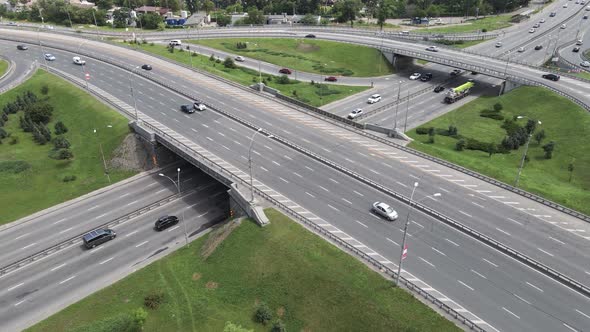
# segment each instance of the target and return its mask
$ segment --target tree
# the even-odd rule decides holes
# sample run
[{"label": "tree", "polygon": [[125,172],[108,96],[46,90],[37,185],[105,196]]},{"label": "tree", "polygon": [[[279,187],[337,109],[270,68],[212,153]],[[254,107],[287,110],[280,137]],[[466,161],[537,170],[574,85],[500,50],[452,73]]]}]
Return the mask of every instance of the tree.
[{"label": "tree", "polygon": [[459,139],[456,144],[455,147],[456,150],[459,151],[463,151],[465,147],[466,143],[464,139]]},{"label": "tree", "polygon": [[71,144],[70,143],[66,138],[62,137],[57,137],[53,140],[54,148],[55,149],[57,150],[62,149],[66,149],[70,148]]},{"label": "tree", "polygon": [[271,327],[271,332],[286,332],[286,327],[284,323],[281,319],[277,319],[273,324],[272,329]]},{"label": "tree", "polygon": [[58,160],[69,160],[73,158],[73,153],[68,149],[60,149],[58,150],[51,150],[48,154],[50,158]]},{"label": "tree", "polygon": [[49,130],[45,125],[41,123],[41,124],[38,125],[39,130],[44,137],[47,142],[51,141],[51,134]]},{"label": "tree", "polygon": [[247,12],[248,16],[245,18],[244,23],[248,24],[257,25],[264,24],[265,22],[265,18],[263,12],[252,6],[253,7],[249,7]]},{"label": "tree", "polygon": [[160,22],[162,22],[162,18],[158,14],[154,13],[147,13],[140,16],[140,22],[143,28],[146,29],[157,29]]},{"label": "tree", "polygon": [[229,321],[228,320],[225,324],[223,331],[224,332],[253,332],[253,330],[249,330],[231,322]]},{"label": "tree", "polygon": [[231,17],[232,16],[220,13],[216,15],[216,21],[217,25],[222,27],[225,26],[229,25],[231,22]]},{"label": "tree", "polygon": [[146,310],[140,307],[133,311],[132,314],[133,320],[138,327],[142,330],[143,330],[144,325],[147,318],[148,314]]},{"label": "tree", "polygon": [[555,142],[554,141],[550,141],[550,142],[542,147],[545,152],[544,158],[545,157],[546,159],[550,159],[552,158],[552,154],[554,150],[555,146]]},{"label": "tree", "polygon": [[223,63],[224,67],[227,68],[233,69],[237,67],[236,66],[232,58],[228,56],[229,57],[226,57]]},{"label": "tree", "polygon": [[396,10],[395,5],[395,0],[382,0],[379,4],[377,10],[376,8],[376,13],[377,23],[379,24],[381,31],[383,28],[383,26],[386,20],[386,19],[391,18],[394,16]]},{"label": "tree", "polygon": [[31,105],[28,108],[25,112],[28,113],[31,119],[35,123],[48,123],[50,120],[53,112],[53,108],[50,104],[45,101],[41,101]]},{"label": "tree", "polygon": [[68,128],[64,125],[62,121],[58,121],[54,126],[54,131],[56,135],[60,135],[68,132]]},{"label": "tree", "polygon": [[488,152],[490,159],[492,155],[497,152],[496,145],[493,143],[488,143],[486,147],[486,152]]},{"label": "tree", "polygon": [[539,144],[540,144],[542,140],[546,137],[544,129],[542,129],[534,135],[534,138],[538,145]]},{"label": "tree", "polygon": [[112,8],[113,6],[113,0],[97,0],[96,3],[97,7],[100,9],[104,10],[108,10]]},{"label": "tree", "polygon": [[354,21],[360,10],[362,6],[361,2],[358,0],[342,0],[344,1],[339,1],[333,6],[333,10],[336,14],[339,22],[345,22],[350,21],[351,28],[353,27]]},{"label": "tree", "polygon": [[503,105],[500,103],[495,103],[493,106],[494,111],[498,112],[502,110],[503,109]]},{"label": "tree", "polygon": [[304,25],[317,25],[318,21],[316,16],[310,13],[307,13],[300,21],[300,23]]},{"label": "tree", "polygon": [[569,176],[569,181],[567,182],[571,182],[574,169],[574,162],[575,158],[569,165],[568,163],[568,172],[570,173]]},{"label": "tree", "polygon": [[215,4],[210,0],[206,0],[203,2],[203,6],[202,9],[207,13],[205,14],[209,15],[209,13],[215,9]]},{"label": "tree", "polygon": [[34,124],[33,125],[32,130],[33,138],[38,144],[43,145],[47,143],[47,141],[45,137],[41,132],[38,125]]},{"label": "tree", "polygon": [[529,119],[527,122],[527,124],[525,126],[526,131],[529,135],[533,133],[534,132],[536,128],[537,122],[536,120]]},{"label": "tree", "polygon": [[129,9],[124,7],[121,8],[113,12],[113,25],[118,28],[123,28],[127,27],[128,23],[129,15]]},{"label": "tree", "polygon": [[255,320],[260,323],[265,324],[269,321],[272,320],[272,312],[266,303],[262,302],[258,305],[258,306],[255,313]]}]

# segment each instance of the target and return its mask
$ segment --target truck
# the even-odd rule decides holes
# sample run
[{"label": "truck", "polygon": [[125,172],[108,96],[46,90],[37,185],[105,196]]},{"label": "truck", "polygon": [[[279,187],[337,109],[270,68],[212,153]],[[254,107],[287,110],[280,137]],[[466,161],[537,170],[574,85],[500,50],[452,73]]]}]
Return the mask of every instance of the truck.
[{"label": "truck", "polygon": [[449,89],[448,93],[445,97],[444,102],[450,104],[456,102],[456,101],[461,99],[466,96],[470,93],[470,89],[475,85],[473,81],[471,80],[457,87]]}]

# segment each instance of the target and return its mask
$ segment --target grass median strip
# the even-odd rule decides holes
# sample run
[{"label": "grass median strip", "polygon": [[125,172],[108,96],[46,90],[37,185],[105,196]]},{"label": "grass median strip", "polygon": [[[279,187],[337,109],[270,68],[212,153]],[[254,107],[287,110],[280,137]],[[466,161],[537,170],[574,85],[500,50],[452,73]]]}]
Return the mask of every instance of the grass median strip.
[{"label": "grass median strip", "polygon": [[222,331],[228,321],[256,331],[268,331],[270,327],[255,322],[255,309],[266,305],[273,321],[280,319],[290,331],[459,331],[454,325],[417,300],[410,294],[398,288],[354,258],[346,254],[273,209],[266,209],[271,224],[263,228],[246,219],[237,227],[220,228],[208,236],[194,241],[189,248],[183,248],[73,305],[32,327],[27,331],[68,331],[74,329],[82,331],[84,326],[93,326],[105,321],[110,321],[122,313],[130,313],[140,307],[150,305],[144,331]]},{"label": "grass median strip", "polygon": [[[46,126],[52,134],[52,138],[56,138],[54,126],[57,121],[63,122],[69,131],[63,135],[71,144],[70,150],[75,158],[68,160],[49,159],[48,154],[53,148],[51,141],[42,146],[34,142],[32,134],[21,129],[19,119],[23,112],[8,115],[8,119],[1,128],[11,135],[0,143],[0,200],[5,208],[0,209],[0,224],[9,222],[108,185],[108,181],[105,175],[99,147],[100,142],[107,161],[129,132],[126,119],[91,96],[67,82],[40,69],[28,80],[16,88],[0,96],[0,108],[11,102],[27,91],[31,91],[41,99],[47,98],[48,103],[53,107],[53,114],[50,122]],[[136,172],[114,169],[108,169],[113,183],[133,175]],[[41,92],[44,86],[49,87],[46,95]]]},{"label": "grass median strip", "polygon": [[6,72],[8,70],[9,64],[8,62],[2,59],[0,59],[0,77],[2,77]]},{"label": "grass median strip", "polygon": [[[584,213],[590,214],[590,156],[587,152],[590,148],[587,138],[590,134],[590,114],[567,99],[542,88],[532,87],[520,87],[500,97],[482,97],[419,127],[426,131],[432,127],[436,136],[433,143],[429,143],[430,135],[418,135],[415,129],[408,133],[415,141],[411,143],[410,147],[452,162],[510,184],[514,185],[525,147],[522,143],[516,150],[512,149],[506,153],[494,152],[490,155],[487,149],[491,142],[497,151],[508,132],[502,127],[507,119],[524,127],[530,118],[541,122],[536,127],[530,142],[526,162],[519,181],[519,187]],[[554,148],[551,158],[547,160],[545,146],[554,141]],[[450,126],[457,127],[458,136],[446,136]],[[464,150],[457,151],[458,143],[462,138],[465,144]],[[493,111],[494,105],[498,103],[504,107],[500,112]],[[544,137],[539,144],[535,137],[544,130]],[[525,116],[524,118],[513,121],[515,116]],[[489,117],[502,116],[497,120]]]},{"label": "grass median strip", "polygon": [[[272,88],[279,90],[283,95],[291,97],[313,106],[320,106],[369,89],[369,86],[353,86],[322,84],[298,81],[291,78],[287,80],[282,80],[280,76],[271,75],[262,73],[262,78],[266,85]],[[248,86],[259,82],[259,73],[254,70],[242,67],[238,64],[236,68],[226,68],[223,64],[223,58],[218,62],[213,60],[208,56],[203,56],[199,55],[191,56],[189,52],[176,49],[174,53],[170,53],[165,46],[159,45],[142,44],[137,46],[144,50],[185,64],[194,66],[195,69],[201,69],[213,74],[232,81]]]},{"label": "grass median strip", "polygon": [[[490,16],[483,18],[462,22],[459,24],[442,27],[432,28],[425,28],[413,30],[419,32],[442,33],[468,33],[472,32],[475,33],[486,30],[487,32],[505,28],[511,26],[511,15],[498,15],[496,16]],[[459,20],[458,17],[454,22]]]}]

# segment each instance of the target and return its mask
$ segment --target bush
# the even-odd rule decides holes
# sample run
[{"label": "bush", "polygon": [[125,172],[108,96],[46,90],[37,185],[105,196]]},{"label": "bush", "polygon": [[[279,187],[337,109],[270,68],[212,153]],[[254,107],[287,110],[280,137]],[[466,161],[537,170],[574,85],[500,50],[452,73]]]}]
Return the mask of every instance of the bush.
[{"label": "bush", "polygon": [[258,306],[255,312],[255,321],[259,322],[260,323],[265,324],[269,321],[272,320],[272,312],[266,303],[262,302],[258,305]]},{"label": "bush", "polygon": [[28,113],[32,121],[36,123],[40,123],[47,124],[50,120],[53,112],[53,108],[50,104],[45,101],[41,101],[30,105],[25,111]]},{"label": "bush", "polygon": [[144,305],[148,308],[153,310],[158,309],[161,304],[164,303],[165,298],[165,294],[162,292],[157,292],[149,294],[144,298]]},{"label": "bush", "polygon": [[75,181],[77,177],[74,175],[67,175],[62,178],[62,182],[66,182],[66,183],[68,182]]},{"label": "bush", "polygon": [[232,58],[228,56],[229,57],[226,57],[223,63],[224,67],[232,69],[235,69],[236,67],[236,66]]},{"label": "bush", "polygon": [[481,33],[486,33],[487,31],[486,27],[485,29],[484,27],[481,31],[483,32]]},{"label": "bush", "polygon": [[455,150],[458,151],[463,151],[465,147],[466,143],[464,139],[460,139],[456,142],[455,146]]},{"label": "bush", "polygon": [[0,161],[0,172],[3,172],[17,174],[25,171],[31,168],[31,166],[28,162],[19,160],[17,161]]},{"label": "bush", "polygon": [[44,95],[47,95],[49,91],[49,87],[47,85],[43,85],[41,89],[41,93]]},{"label": "bush", "polygon": [[290,80],[287,75],[282,75],[277,78],[276,83],[281,84],[289,84],[290,82]]},{"label": "bush", "polygon": [[211,54],[210,58],[208,59],[211,61],[215,61],[215,57],[214,54]]},{"label": "bush", "polygon": [[9,142],[10,145],[14,145],[18,143],[19,142],[18,137],[15,136],[11,137],[11,138]]},{"label": "bush", "polygon": [[64,122],[58,121],[54,126],[54,131],[56,135],[60,135],[68,132],[68,128],[62,123]]},{"label": "bush", "polygon": [[9,134],[4,128],[0,127],[0,139],[3,139],[9,136]]},{"label": "bush", "polygon": [[[504,120],[504,116],[500,114],[500,112],[496,110],[493,110],[485,109],[481,111],[480,112],[480,116],[483,117],[490,118],[496,120]],[[500,104],[495,104],[498,105]]]},{"label": "bush", "polygon": [[416,128],[416,134],[420,135],[424,135],[428,134],[430,128],[421,127],[417,127],[419,128]]},{"label": "bush", "polygon": [[273,324],[272,329],[271,327],[271,332],[286,332],[286,327],[284,323],[281,319],[277,319]]},{"label": "bush", "polygon": [[71,144],[70,143],[66,138],[62,137],[57,137],[53,139],[54,148],[57,150],[58,149],[66,149],[70,148]]},{"label": "bush", "polygon": [[126,313],[121,313],[114,316],[91,322],[73,329],[68,330],[68,332],[101,332],[124,331],[134,331],[139,330],[132,316]]},{"label": "bush", "polygon": [[469,138],[468,137],[467,142],[465,148],[471,150],[477,150],[485,152],[488,152],[489,148],[489,143],[479,141],[475,139]]},{"label": "bush", "polygon": [[495,103],[493,107],[494,111],[499,112],[503,109],[503,105],[500,103]]},{"label": "bush", "polygon": [[69,160],[73,158],[74,157],[72,152],[68,149],[60,149],[56,150],[51,150],[48,154],[50,158],[58,160]]}]

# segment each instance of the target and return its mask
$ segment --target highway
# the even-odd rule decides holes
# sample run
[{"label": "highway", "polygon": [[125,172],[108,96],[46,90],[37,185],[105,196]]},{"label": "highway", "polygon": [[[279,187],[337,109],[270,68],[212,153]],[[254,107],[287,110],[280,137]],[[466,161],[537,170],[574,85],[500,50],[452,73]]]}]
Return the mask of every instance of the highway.
[{"label": "highway", "polygon": [[[553,262],[550,257],[572,257],[578,262],[588,262],[584,252],[585,243],[576,232],[565,231],[563,225],[551,224],[556,219],[581,227],[577,221],[490,186],[423,161],[387,146],[365,142],[357,135],[256,96],[250,95],[197,75],[184,75],[183,70],[157,60],[152,60],[157,66],[153,71],[164,77],[164,73],[178,73],[173,82],[201,91],[213,103],[223,103],[225,109],[247,117],[270,130],[276,130],[283,136],[322,154],[354,170],[407,194],[408,188],[414,180],[408,177],[420,178],[418,197],[443,188],[444,199],[427,203],[440,211],[466,223],[472,222],[480,232],[487,226],[493,237],[514,246],[523,240],[527,254],[532,256],[540,248],[554,256],[537,254],[545,263],[568,264],[564,262]],[[375,230],[381,223],[367,212],[367,208],[376,198],[388,199],[343,175],[335,176],[333,171],[278,146],[275,141],[268,140],[268,150],[265,145],[254,150],[259,152],[255,177],[338,227],[379,252],[390,261],[397,261],[395,245],[386,239],[367,236],[369,230],[389,237],[393,241],[399,243],[399,223],[385,225],[396,232],[389,234]],[[419,241],[411,246],[422,259],[409,260],[405,269],[463,305],[500,330],[513,330],[515,325],[501,315],[511,315],[505,309],[517,316],[515,324],[526,329],[529,325],[559,327],[566,330],[561,321],[580,329],[588,322],[576,310],[584,312],[585,298],[569,301],[577,296],[559,285],[547,285],[542,281],[545,277],[530,272],[515,262],[504,262],[516,269],[510,281],[517,291],[520,280],[525,280],[543,290],[542,296],[548,296],[547,287],[557,293],[538,301],[545,304],[559,303],[558,308],[545,308],[542,312],[551,313],[550,323],[538,318],[524,321],[520,317],[535,317],[526,301],[519,306],[494,297],[489,289],[473,287],[473,279],[465,280],[465,272],[457,279],[445,279],[440,276],[447,274],[454,276],[434,250],[419,252]],[[151,91],[157,91],[144,80],[137,80],[143,95],[138,98],[138,106],[141,111],[213,151],[239,168],[246,169],[242,144],[253,133],[209,111],[193,115],[194,123],[182,118],[175,107],[158,106]],[[127,75],[90,60],[88,66],[93,83],[124,99],[128,90]],[[69,63],[69,55],[51,65],[80,74],[79,68]],[[165,90],[160,90],[159,102],[177,100],[181,103],[182,98]],[[498,266],[502,256],[478,244],[490,256],[489,261]],[[564,271],[577,271],[581,277],[585,272],[582,263],[578,267],[570,266],[558,269]],[[467,246],[453,230],[447,239],[457,244]],[[479,271],[484,267],[474,264],[465,266],[464,272]],[[522,295],[515,293],[530,303],[535,303],[525,297],[536,298],[535,293]],[[571,246],[548,242],[547,235]],[[432,270],[422,270],[433,265],[441,275],[432,276]],[[393,203],[401,216],[405,206]],[[436,248],[448,257],[447,248]],[[423,226],[428,222],[424,220],[414,220]],[[308,185],[299,189],[293,183]],[[557,298],[569,298],[563,304]],[[325,190],[319,187],[327,188],[330,193],[321,195]],[[358,214],[356,219],[351,214],[355,209]],[[337,183],[344,183],[343,189],[338,187]],[[479,305],[470,295],[476,295]],[[360,195],[350,191],[352,186]],[[392,255],[384,254],[393,248]],[[483,300],[480,291],[489,299]],[[474,294],[464,293],[473,289]],[[432,236],[431,243],[438,237]],[[456,281],[461,280],[467,287]],[[140,103],[145,98],[151,100]]]},{"label": "highway", "polygon": [[[65,307],[166,255],[185,244],[183,222],[187,224],[187,232],[192,239],[213,224],[225,218],[229,207],[226,188],[190,165],[182,165],[182,170],[186,171],[187,180],[181,182],[185,189],[183,196],[150,211],[128,220],[114,227],[118,237],[92,250],[84,250],[80,238],[74,245],[15,270],[0,276],[0,330],[5,331],[19,331]],[[47,246],[51,245],[52,238],[65,234],[70,237],[78,233],[83,229],[92,230],[122,212],[120,207],[142,207],[150,204],[154,199],[153,195],[142,195],[141,188],[168,196],[176,190],[170,181],[154,173],[135,178],[125,185],[113,185],[114,189],[60,208],[56,211],[7,230],[0,232],[3,244],[16,234],[12,229],[28,229],[32,232],[49,224],[52,229],[42,231],[35,238],[45,241]],[[155,219],[164,214],[184,216],[179,224],[161,232],[153,231]],[[50,222],[62,215],[82,214],[86,218],[95,213],[107,211],[112,208],[118,209],[112,216],[88,219],[81,227],[78,219],[71,218],[55,224]],[[36,234],[28,234],[12,241],[21,245],[29,243]],[[100,208],[95,211],[87,211],[88,204],[101,204]],[[174,167],[164,172],[174,178],[176,171]],[[29,248],[11,251],[15,253],[25,250],[32,252],[37,250]],[[70,227],[80,227],[79,231],[69,231]],[[128,195],[122,194],[121,190],[125,190]]]}]

